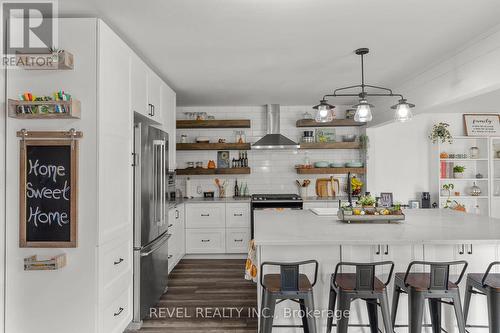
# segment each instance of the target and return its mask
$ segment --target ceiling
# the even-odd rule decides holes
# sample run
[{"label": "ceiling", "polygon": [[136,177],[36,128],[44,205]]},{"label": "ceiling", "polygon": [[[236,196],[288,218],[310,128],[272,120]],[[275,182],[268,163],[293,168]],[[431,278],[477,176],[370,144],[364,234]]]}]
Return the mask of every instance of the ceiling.
[{"label": "ceiling", "polygon": [[[456,52],[463,44],[499,24],[500,0],[490,0],[287,0],[101,0],[97,1],[59,0],[60,15],[73,16],[99,16],[114,28],[172,87],[177,93],[179,105],[191,106],[202,105],[258,105],[268,103],[279,103],[287,105],[314,105],[323,95],[338,87],[360,83],[359,59],[352,51],[360,47],[369,47],[371,51],[365,62],[367,83],[395,87],[431,65]],[[333,103],[351,103],[345,100]]]}]

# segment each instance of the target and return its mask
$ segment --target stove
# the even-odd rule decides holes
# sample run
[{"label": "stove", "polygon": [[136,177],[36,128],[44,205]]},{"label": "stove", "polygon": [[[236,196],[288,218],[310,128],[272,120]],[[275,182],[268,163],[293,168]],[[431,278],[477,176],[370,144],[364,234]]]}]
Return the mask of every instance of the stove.
[{"label": "stove", "polygon": [[277,208],[282,209],[303,209],[303,200],[299,195],[295,194],[253,194],[251,197],[251,238],[254,238],[254,210],[271,209]]},{"label": "stove", "polygon": [[295,194],[253,194],[251,197],[251,201],[254,202],[302,202],[302,198],[299,195]]}]

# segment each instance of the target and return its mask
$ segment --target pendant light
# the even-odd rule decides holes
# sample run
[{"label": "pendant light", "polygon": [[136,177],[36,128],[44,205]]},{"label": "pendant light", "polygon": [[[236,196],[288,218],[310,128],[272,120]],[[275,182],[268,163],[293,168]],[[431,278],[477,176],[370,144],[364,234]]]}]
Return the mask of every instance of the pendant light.
[{"label": "pendant light", "polygon": [[411,109],[411,108],[415,107],[415,105],[410,103],[407,103],[406,99],[400,99],[397,104],[392,106],[391,109],[395,109],[395,112],[394,117],[395,121],[404,122],[406,122],[412,119],[413,115]]},{"label": "pendant light", "polygon": [[336,107],[334,106],[329,104],[326,99],[322,99],[319,104],[312,108],[317,110],[315,118],[316,122],[329,122],[333,120],[334,118],[332,110]]},{"label": "pendant light", "polygon": [[[324,120],[330,117],[333,119],[333,115],[329,115],[329,111],[331,114],[331,108],[327,109],[326,105],[331,106],[327,102],[327,97],[359,97],[359,103],[355,105],[356,111],[354,118],[355,122],[370,122],[373,118],[372,112],[371,110],[374,106],[368,103],[366,97],[399,97],[398,103],[390,108],[397,110],[395,112],[395,120],[402,122],[408,121],[412,119],[412,113],[410,109],[416,106],[415,105],[407,102],[407,100],[400,94],[393,93],[392,89],[371,85],[365,84],[364,71],[364,56],[369,53],[369,48],[360,48],[354,51],[356,55],[359,55],[361,59],[361,84],[335,89],[333,94],[325,95],[318,105],[313,108],[317,109],[316,121],[321,122],[330,121],[332,120]],[[342,91],[355,89],[356,88],[361,88],[361,92],[345,92],[339,93]],[[374,93],[370,91],[375,90]]]},{"label": "pendant light", "polygon": [[360,99],[359,103],[353,106],[354,107],[356,108],[356,112],[354,116],[354,120],[357,122],[370,122],[373,118],[372,111],[371,113],[371,108],[375,106],[370,104],[365,100],[367,99]]}]

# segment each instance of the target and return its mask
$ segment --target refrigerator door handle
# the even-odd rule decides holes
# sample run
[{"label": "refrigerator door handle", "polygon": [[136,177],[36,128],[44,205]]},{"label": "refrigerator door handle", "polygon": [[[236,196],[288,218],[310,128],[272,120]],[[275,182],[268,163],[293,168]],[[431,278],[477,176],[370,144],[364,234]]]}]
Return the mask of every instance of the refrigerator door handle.
[{"label": "refrigerator door handle", "polygon": [[162,239],[154,244],[149,250],[145,252],[141,252],[140,256],[143,257],[149,256],[150,255],[159,249],[168,241],[171,236],[171,234],[166,234]]}]

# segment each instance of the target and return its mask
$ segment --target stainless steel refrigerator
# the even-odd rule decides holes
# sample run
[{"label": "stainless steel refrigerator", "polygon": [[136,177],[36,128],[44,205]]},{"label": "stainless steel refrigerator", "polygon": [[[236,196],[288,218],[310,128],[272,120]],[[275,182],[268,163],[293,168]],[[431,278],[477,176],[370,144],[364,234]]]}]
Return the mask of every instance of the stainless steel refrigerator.
[{"label": "stainless steel refrigerator", "polygon": [[168,240],[170,236],[168,232],[167,182],[166,177],[168,170],[168,134],[136,118],[134,126],[134,317],[133,322],[137,324],[149,313],[151,307],[155,305],[167,288],[168,263]]}]

